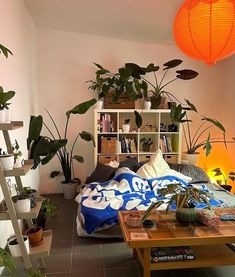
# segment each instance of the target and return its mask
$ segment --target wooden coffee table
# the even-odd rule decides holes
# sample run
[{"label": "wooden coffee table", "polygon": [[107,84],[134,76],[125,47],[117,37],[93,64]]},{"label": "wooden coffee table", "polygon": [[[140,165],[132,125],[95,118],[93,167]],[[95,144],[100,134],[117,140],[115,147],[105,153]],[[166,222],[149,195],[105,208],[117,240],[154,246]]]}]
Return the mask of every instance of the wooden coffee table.
[{"label": "wooden coffee table", "polygon": [[[130,248],[133,248],[133,253],[137,252],[138,257],[143,267],[144,277],[150,277],[150,271],[155,270],[205,267],[227,265],[235,265],[235,252],[225,244],[228,243],[235,243],[235,221],[222,221],[215,227],[210,227],[203,225],[196,224],[192,225],[186,224],[185,225],[181,224],[176,221],[174,212],[170,212],[167,214],[163,211],[159,211],[148,217],[156,222],[156,225],[150,229],[139,227],[129,227],[126,221],[128,213],[134,213],[141,214],[141,211],[123,211],[119,213],[119,218],[120,224],[125,241]],[[170,246],[192,246],[192,248],[196,253],[196,260],[164,262],[151,263],[151,247],[168,247]],[[219,215],[225,213],[235,214],[235,209],[217,209],[216,211]]]}]

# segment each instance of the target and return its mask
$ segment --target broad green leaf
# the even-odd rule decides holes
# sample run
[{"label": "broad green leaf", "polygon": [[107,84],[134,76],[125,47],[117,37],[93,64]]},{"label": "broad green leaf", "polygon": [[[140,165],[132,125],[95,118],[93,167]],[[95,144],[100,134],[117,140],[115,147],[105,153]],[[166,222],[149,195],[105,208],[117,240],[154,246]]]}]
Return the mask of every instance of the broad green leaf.
[{"label": "broad green leaf", "polygon": [[79,162],[80,163],[84,163],[84,158],[82,156],[76,155],[72,157],[74,158],[73,159]]},{"label": "broad green leaf", "polygon": [[95,143],[93,135],[91,133],[84,131],[83,130],[80,134],[80,136],[83,140],[88,141],[92,141],[94,146],[95,146]]},{"label": "broad green leaf", "polygon": [[0,54],[2,52],[5,57],[8,58],[8,54],[11,54],[13,57],[13,53],[7,48],[1,44],[0,45]]},{"label": "broad green leaf", "polygon": [[94,98],[90,100],[79,104],[80,105],[75,106],[74,108],[66,112],[66,116],[69,118],[71,114],[83,114],[87,112],[91,106],[92,106],[97,102],[95,98]]},{"label": "broad green leaf", "polygon": [[142,116],[140,115],[141,114],[136,111],[134,111],[135,117],[135,122],[138,129],[142,126],[142,121],[143,123],[142,119]]},{"label": "broad green leaf", "polygon": [[183,61],[179,59],[174,59],[172,60],[167,62],[162,65],[166,67],[162,70],[164,70],[176,67],[182,63]]},{"label": "broad green leaf", "polygon": [[207,140],[203,148],[205,151],[206,149],[206,156],[208,156],[210,154],[212,147],[210,143],[210,132],[207,139]]},{"label": "broad green leaf", "polygon": [[139,79],[141,78],[140,75],[145,75],[145,72],[141,67],[134,63],[126,63],[125,66],[125,68],[129,71],[130,75],[134,77],[135,78]]},{"label": "broad green leaf", "polygon": [[37,116],[31,116],[30,121],[28,134],[27,143],[27,148],[29,151],[30,147],[30,143],[34,141],[34,142],[38,141],[42,128],[43,123],[43,119],[41,115]]},{"label": "broad green leaf", "polygon": [[158,66],[156,66],[152,63],[150,63],[145,70],[146,73],[151,72],[155,72],[159,70],[161,68]]},{"label": "broad green leaf", "polygon": [[54,171],[50,173],[50,178],[53,178],[59,175],[60,173],[60,171]]},{"label": "broad green leaf", "polygon": [[202,120],[203,120],[211,123],[218,128],[223,132],[225,133],[226,131],[224,127],[218,120],[209,118],[204,116],[203,115]]},{"label": "broad green leaf", "polygon": [[124,67],[120,68],[119,68],[118,72],[119,70],[120,79],[123,80],[127,80],[130,76],[130,71]]},{"label": "broad green leaf", "polygon": [[185,100],[187,104],[190,108],[192,111],[197,112],[198,112],[197,109],[194,104],[192,104],[189,100],[185,99]]},{"label": "broad green leaf", "polygon": [[194,78],[198,76],[199,73],[195,72],[197,71],[186,69],[182,69],[184,70],[179,70],[175,72],[177,73],[176,77],[183,80],[189,80]]}]

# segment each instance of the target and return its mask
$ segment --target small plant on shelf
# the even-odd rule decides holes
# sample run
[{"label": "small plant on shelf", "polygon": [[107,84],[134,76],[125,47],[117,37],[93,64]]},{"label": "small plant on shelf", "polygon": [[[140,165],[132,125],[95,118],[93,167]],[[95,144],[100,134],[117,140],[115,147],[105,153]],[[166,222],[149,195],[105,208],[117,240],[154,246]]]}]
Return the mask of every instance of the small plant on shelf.
[{"label": "small plant on shelf", "polygon": [[122,129],[124,133],[129,133],[130,131],[130,119],[125,119],[124,122],[123,126],[122,124]]},{"label": "small plant on shelf", "polygon": [[4,91],[2,87],[0,87],[0,123],[9,123],[11,120],[11,115],[9,111],[9,106],[11,103],[7,102],[15,96],[15,92],[13,91]]},{"label": "small plant on shelf", "polygon": [[[196,220],[196,212],[195,208],[196,204],[204,203],[206,207],[211,207],[210,202],[209,204],[208,198],[214,198],[210,193],[200,190],[189,185],[186,187],[184,187],[180,184],[170,184],[165,188],[159,189],[158,194],[159,198],[164,197],[168,195],[171,195],[167,203],[166,213],[168,212],[170,207],[174,204],[176,205],[176,218],[180,221],[191,222]],[[157,201],[151,204],[147,210],[144,213],[141,218],[141,223],[157,208],[161,206],[165,202],[161,201]]]},{"label": "small plant on shelf", "polygon": [[22,167],[23,159],[23,154],[20,150],[19,144],[18,143],[16,139],[15,142],[12,146],[12,148],[14,159],[14,168],[17,168]]},{"label": "small plant on shelf", "polygon": [[148,138],[144,137],[142,138],[141,138],[140,142],[142,143],[142,147],[144,152],[149,152],[150,150],[150,148],[153,143],[153,142],[152,138]]}]

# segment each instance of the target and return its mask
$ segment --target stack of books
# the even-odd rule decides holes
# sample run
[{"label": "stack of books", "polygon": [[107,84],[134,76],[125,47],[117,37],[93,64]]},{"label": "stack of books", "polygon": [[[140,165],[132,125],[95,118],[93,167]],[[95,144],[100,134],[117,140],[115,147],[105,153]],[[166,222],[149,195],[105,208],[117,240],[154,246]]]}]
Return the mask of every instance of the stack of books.
[{"label": "stack of books", "polygon": [[188,246],[182,246],[178,247],[166,247],[152,248],[151,251],[151,261],[154,262],[162,262],[175,261],[190,260],[194,260],[196,257],[195,251],[190,247]]},{"label": "stack of books", "polygon": [[98,116],[97,129],[98,127],[97,131],[101,133],[112,132],[114,132],[114,123],[115,125],[113,118],[111,118],[111,115],[106,113],[102,114],[99,113]]},{"label": "stack of books", "polygon": [[163,135],[162,135],[160,139],[160,150],[161,148],[162,152],[167,153],[174,152],[172,151],[172,147],[171,138],[169,136]]},{"label": "stack of books", "polygon": [[131,138],[121,137],[120,140],[121,149],[121,153],[136,153],[137,151],[136,143],[136,139],[135,138]]}]

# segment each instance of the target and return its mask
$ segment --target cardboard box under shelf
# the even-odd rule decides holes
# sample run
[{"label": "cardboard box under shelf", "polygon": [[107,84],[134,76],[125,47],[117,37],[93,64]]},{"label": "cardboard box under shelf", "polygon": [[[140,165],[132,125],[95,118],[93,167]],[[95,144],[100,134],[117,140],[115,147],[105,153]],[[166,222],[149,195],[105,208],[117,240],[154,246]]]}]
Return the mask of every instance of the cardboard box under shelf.
[{"label": "cardboard box under shelf", "polygon": [[119,162],[121,162],[131,158],[132,159],[136,159],[137,160],[138,159],[138,155],[132,154],[134,155],[130,154],[126,154],[128,155],[119,155]]},{"label": "cardboard box under shelf", "polygon": [[117,162],[117,156],[115,155],[111,155],[113,156],[99,156],[98,160],[99,160],[100,163],[105,164],[110,163],[108,162],[112,161],[116,160]]},{"label": "cardboard box under shelf", "polygon": [[167,162],[175,164],[178,163],[178,155],[174,155],[168,154],[170,155],[164,154],[163,156],[164,158]]}]

